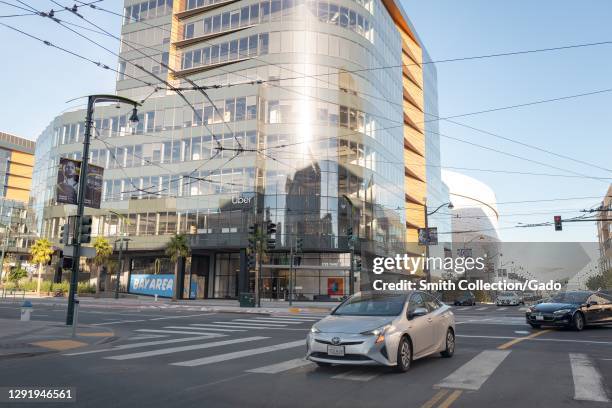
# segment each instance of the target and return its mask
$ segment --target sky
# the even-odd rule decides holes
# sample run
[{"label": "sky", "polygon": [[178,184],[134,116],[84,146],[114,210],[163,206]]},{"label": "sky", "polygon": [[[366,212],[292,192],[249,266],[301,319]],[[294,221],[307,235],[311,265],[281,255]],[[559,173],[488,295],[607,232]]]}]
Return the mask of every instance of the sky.
[{"label": "sky", "polygon": [[[612,92],[597,95],[453,119],[460,123],[602,167],[598,168],[577,163],[485,134],[445,121],[440,123],[442,166],[449,167],[569,175],[568,171],[592,177],[608,177],[604,180],[575,177],[512,175],[488,171],[458,170],[489,185],[496,193],[500,215],[500,236],[504,241],[597,241],[595,222],[564,223],[563,232],[555,232],[553,227],[517,228],[518,223],[528,224],[552,221],[553,214],[567,218],[583,214],[579,210],[598,206],[612,178],[612,142]],[[557,0],[494,2],[482,0],[402,0],[403,6],[434,61],[446,59],[608,41],[612,41],[612,2],[588,0],[579,2]],[[440,117],[444,117],[506,106],[612,88],[612,44],[573,49],[437,64]],[[65,102],[71,99],[94,93],[105,93],[114,90],[115,74],[70,56],[0,25],[0,52],[4,57],[0,69],[3,80],[3,97],[0,106],[0,130],[34,140],[58,114],[84,101]],[[0,21],[116,68],[116,57],[94,46],[50,20],[35,16],[1,17]],[[121,18],[98,11],[81,8],[82,13],[109,31],[120,34]],[[93,38],[112,50],[118,51],[118,41],[89,32]],[[48,0],[36,0],[27,2],[41,11],[58,7]],[[123,1],[103,0],[98,5],[120,13]],[[458,138],[517,156],[510,157],[451,139]],[[0,16],[25,13],[0,3]],[[57,17],[85,25],[66,11]],[[557,169],[527,161],[520,158],[542,162]],[[517,204],[509,204],[517,201],[536,201]]]}]

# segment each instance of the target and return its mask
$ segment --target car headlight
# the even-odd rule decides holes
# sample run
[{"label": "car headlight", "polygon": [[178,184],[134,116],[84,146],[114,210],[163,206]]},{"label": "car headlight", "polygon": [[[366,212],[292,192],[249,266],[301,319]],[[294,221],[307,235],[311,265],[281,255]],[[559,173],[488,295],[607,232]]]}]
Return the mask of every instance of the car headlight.
[{"label": "car headlight", "polygon": [[321,330],[317,328],[317,327],[313,325],[310,330],[310,332],[314,334],[315,333],[320,333],[321,331]]},{"label": "car headlight", "polygon": [[572,311],[571,309],[562,309],[554,312],[553,314],[558,315],[563,315],[569,313],[573,312]]},{"label": "car headlight", "polygon": [[371,335],[376,336],[376,339],[375,344],[382,343],[385,339],[385,333],[390,326],[391,325],[387,324],[378,328],[360,333],[360,334],[365,335]]}]

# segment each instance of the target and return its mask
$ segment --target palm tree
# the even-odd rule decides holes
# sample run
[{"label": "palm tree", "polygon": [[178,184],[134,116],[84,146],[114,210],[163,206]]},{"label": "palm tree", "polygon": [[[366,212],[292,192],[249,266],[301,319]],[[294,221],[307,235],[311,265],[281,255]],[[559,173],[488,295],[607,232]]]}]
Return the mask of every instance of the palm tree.
[{"label": "palm tree", "polygon": [[166,246],[165,253],[175,265],[175,270],[174,275],[175,285],[173,293],[173,300],[177,299],[179,295],[178,290],[179,286],[178,282],[179,276],[179,264],[180,260],[188,256],[190,252],[186,236],[183,234],[174,234],[170,239],[170,240]]},{"label": "palm tree", "polygon": [[97,278],[96,285],[96,293],[99,293],[100,285],[100,270],[102,265],[107,264],[109,259],[113,252],[113,247],[105,237],[99,236],[94,239],[94,240],[92,245],[96,252],[95,256],[92,260],[92,264],[96,266],[96,274]]},{"label": "palm tree", "polygon": [[49,262],[54,251],[50,241],[45,238],[40,238],[33,244],[30,250],[32,257],[32,261],[38,265],[38,274],[37,289],[37,293],[40,294],[41,280],[43,267]]}]

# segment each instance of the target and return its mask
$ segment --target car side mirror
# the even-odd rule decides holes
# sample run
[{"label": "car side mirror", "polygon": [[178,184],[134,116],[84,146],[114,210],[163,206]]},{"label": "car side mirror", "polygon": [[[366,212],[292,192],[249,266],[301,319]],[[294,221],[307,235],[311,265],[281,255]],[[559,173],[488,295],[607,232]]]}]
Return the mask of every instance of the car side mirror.
[{"label": "car side mirror", "polygon": [[418,307],[420,308],[417,308],[413,311],[409,313],[409,317],[408,315],[409,320],[414,319],[414,318],[426,315],[428,312],[426,308]]},{"label": "car side mirror", "polygon": [[596,301],[591,301],[587,303],[587,307],[593,306],[598,304],[598,302]]}]

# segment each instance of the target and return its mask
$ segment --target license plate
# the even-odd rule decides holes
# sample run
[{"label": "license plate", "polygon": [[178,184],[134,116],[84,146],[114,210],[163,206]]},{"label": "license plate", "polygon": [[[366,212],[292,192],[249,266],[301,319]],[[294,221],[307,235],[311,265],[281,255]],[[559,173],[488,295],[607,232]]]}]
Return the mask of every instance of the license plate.
[{"label": "license plate", "polygon": [[329,345],[327,349],[327,354],[333,356],[344,356],[345,354],[345,347],[343,346],[337,346]]},{"label": "license plate", "polygon": [[536,320],[544,320],[544,316],[540,315],[536,315]]}]

